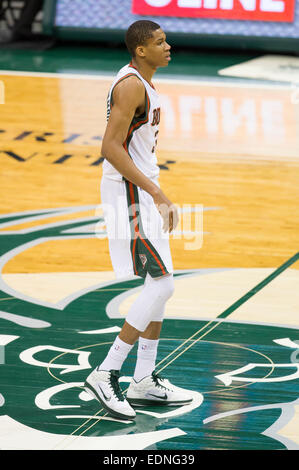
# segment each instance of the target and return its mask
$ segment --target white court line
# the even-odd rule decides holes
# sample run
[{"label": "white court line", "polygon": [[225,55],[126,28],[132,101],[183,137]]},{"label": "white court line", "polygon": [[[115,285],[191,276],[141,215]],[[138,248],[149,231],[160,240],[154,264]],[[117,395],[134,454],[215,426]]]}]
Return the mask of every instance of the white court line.
[{"label": "white court line", "polygon": [[[256,83],[232,81],[228,82],[223,80],[216,81],[212,80],[207,81],[206,79],[202,80],[183,78],[172,78],[155,78],[154,82],[158,83],[190,85],[212,86],[217,87],[236,87],[243,88],[286,89],[291,89],[291,84],[289,83],[280,84],[274,83]],[[43,72],[14,71],[4,70],[0,70],[0,75],[32,77],[52,78],[81,79],[98,81],[111,80],[115,78],[116,74],[99,75],[93,74],[60,73],[55,72],[51,73]]]}]

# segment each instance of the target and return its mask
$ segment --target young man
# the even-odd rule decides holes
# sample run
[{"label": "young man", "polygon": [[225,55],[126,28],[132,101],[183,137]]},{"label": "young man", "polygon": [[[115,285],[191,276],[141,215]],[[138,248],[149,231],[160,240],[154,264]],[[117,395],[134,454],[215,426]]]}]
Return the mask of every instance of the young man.
[{"label": "young man", "polygon": [[[107,109],[108,122],[102,144],[102,154],[104,158],[101,186],[101,195],[108,235],[111,260],[117,277],[122,277],[135,274],[145,279],[142,291],[129,310],[123,327],[103,362],[86,378],[85,389],[98,400],[106,410],[116,417],[131,419],[137,416],[132,406],[155,404],[178,405],[193,401],[186,391],[175,386],[155,373],[155,362],[166,301],[172,296],[174,287],[172,262],[169,244],[169,233],[175,228],[178,222],[178,214],[176,208],[159,187],[158,181],[159,169],[155,152],[160,119],[160,107],[158,95],[151,81],[157,68],[167,66],[170,60],[170,47],[166,40],[166,36],[158,24],[150,21],[143,20],[132,23],[126,34],[126,45],[132,57],[131,63],[123,67],[117,75],[108,94]],[[137,340],[139,340],[136,366],[133,378],[125,398],[120,388],[118,380],[122,365]]]}]

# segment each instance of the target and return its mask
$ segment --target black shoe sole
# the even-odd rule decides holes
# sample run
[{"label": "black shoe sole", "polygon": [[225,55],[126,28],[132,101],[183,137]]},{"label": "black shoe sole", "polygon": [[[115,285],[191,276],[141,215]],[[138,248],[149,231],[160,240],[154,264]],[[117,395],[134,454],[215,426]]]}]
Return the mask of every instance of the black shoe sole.
[{"label": "black shoe sole", "polygon": [[156,400],[144,399],[133,398],[131,399],[127,397],[127,401],[129,402],[131,406],[181,406],[189,404],[194,400],[190,399],[183,402],[181,401],[171,401],[173,402],[167,401],[160,401]]}]

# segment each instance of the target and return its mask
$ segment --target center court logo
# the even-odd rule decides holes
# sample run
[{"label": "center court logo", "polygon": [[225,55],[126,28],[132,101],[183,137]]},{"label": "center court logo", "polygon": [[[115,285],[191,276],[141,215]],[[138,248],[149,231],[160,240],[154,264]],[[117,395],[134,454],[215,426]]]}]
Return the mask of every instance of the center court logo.
[{"label": "center court logo", "polygon": [[[299,365],[290,362],[290,350],[298,350],[294,329],[231,322],[219,324],[202,320],[165,318],[164,322],[158,360],[158,374],[162,363],[170,380],[182,380],[180,385],[194,391],[194,402],[191,406],[168,409],[138,409],[135,422],[121,422],[110,418],[101,411],[98,404],[84,393],[83,386],[86,376],[104,358],[123,322],[123,318],[114,314],[120,299],[142,287],[142,281],[136,278],[101,283],[74,293],[57,303],[42,302],[11,289],[0,275],[0,345],[5,345],[5,362],[0,367],[0,429],[11,429],[9,434],[1,435],[0,448],[21,447],[25,449],[140,449],[154,446],[159,449],[183,447],[198,449],[198,442],[203,449],[214,445],[210,438],[224,425],[228,447],[243,448],[246,444],[242,428],[252,433],[256,447],[264,449],[285,448],[286,440],[279,437],[279,426],[274,426],[278,417],[283,414],[282,426],[295,415],[291,414],[298,396]],[[87,207],[52,209],[0,216],[0,269],[17,254],[45,241],[78,237],[94,237],[94,224],[99,223],[99,217],[89,217],[32,226],[32,221],[42,220],[54,215],[69,214],[92,209]],[[131,357],[122,371],[121,384],[124,390],[129,383],[136,352],[133,348]],[[231,387],[237,403],[246,403],[246,408],[228,411],[227,402]],[[190,348],[195,331],[205,331],[205,337]],[[196,270],[175,273],[175,279],[198,275]],[[29,225],[27,229],[13,230],[17,222]],[[231,344],[232,337],[237,338],[240,344]],[[259,406],[255,406],[254,395],[258,395]],[[16,384],[21,382],[22,394]],[[241,419],[230,418],[239,414]],[[230,424],[225,426],[226,415]],[[102,226],[103,238],[107,234]],[[272,413],[264,412],[271,407]]]}]

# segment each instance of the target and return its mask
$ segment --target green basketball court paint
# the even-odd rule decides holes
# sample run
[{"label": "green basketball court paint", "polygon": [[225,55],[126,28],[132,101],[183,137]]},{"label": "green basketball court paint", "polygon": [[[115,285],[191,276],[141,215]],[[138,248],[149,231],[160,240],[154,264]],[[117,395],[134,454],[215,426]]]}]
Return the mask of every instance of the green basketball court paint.
[{"label": "green basketball court paint", "polygon": [[[203,395],[203,401],[191,410],[184,412],[178,408],[167,410],[156,407],[138,409],[136,421],[130,423],[107,420],[96,401],[87,399],[83,392],[82,385],[90,370],[102,360],[115,337],[117,330],[123,323],[123,318],[108,318],[106,311],[107,304],[122,292],[139,287],[143,281],[139,279],[112,282],[109,290],[109,284],[80,292],[62,305],[55,307],[8,293],[3,283],[0,292],[0,337],[5,347],[5,363],[0,366],[0,391],[2,399],[0,410],[0,429],[9,422],[15,433],[15,445],[24,448],[36,448],[42,441],[47,448],[70,448],[82,445],[82,437],[97,438],[100,446],[108,440],[113,446],[120,436],[127,437],[133,448],[147,435],[155,442],[148,447],[159,450],[248,449],[279,450],[298,445],[279,434],[280,427],[274,427],[285,416],[290,416],[298,399],[299,365],[290,358],[296,349],[274,342],[282,338],[298,339],[298,329],[289,327],[244,323],[228,320],[231,312],[298,260],[297,253],[215,319],[210,321],[198,320],[164,319],[157,363],[169,356],[163,363],[163,375],[177,385]],[[36,229],[32,233],[1,235],[0,260],[4,260],[6,254],[35,241],[71,236],[64,232],[87,222],[62,222],[55,227]],[[125,389],[134,370],[136,351],[136,345],[123,367],[121,385]],[[28,443],[25,438],[20,442],[17,437],[22,425],[28,429]],[[205,336],[193,345],[192,338],[200,329]],[[6,436],[0,433],[2,449],[7,445]],[[108,331],[86,335],[82,333],[100,329]],[[36,433],[34,444],[29,439],[32,431]],[[58,436],[56,442],[50,437]]]}]

